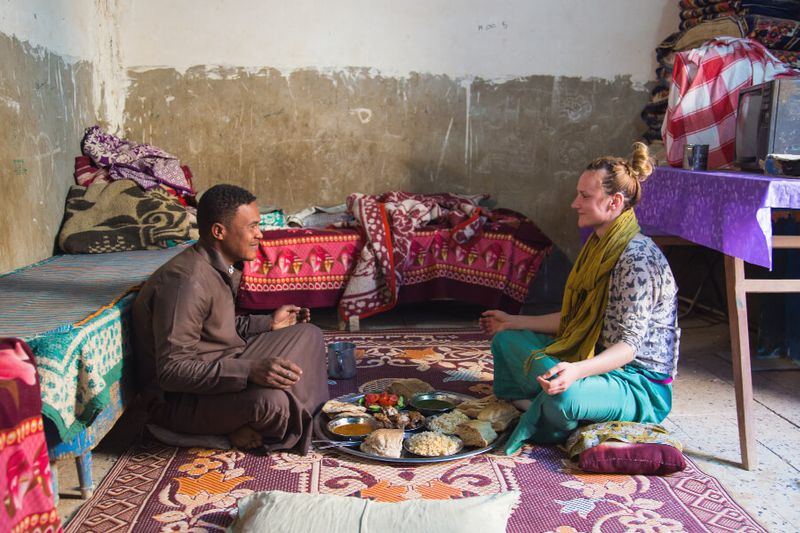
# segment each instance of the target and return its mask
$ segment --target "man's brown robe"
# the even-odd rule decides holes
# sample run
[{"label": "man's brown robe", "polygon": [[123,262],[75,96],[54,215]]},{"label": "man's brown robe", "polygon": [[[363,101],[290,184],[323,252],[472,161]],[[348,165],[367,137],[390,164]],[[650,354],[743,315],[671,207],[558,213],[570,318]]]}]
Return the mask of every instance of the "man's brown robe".
[{"label": "man's brown robe", "polygon": [[[133,311],[133,339],[137,361],[139,382],[151,421],[173,431],[195,434],[227,434],[247,424],[261,433],[268,449],[295,449],[307,454],[312,432],[312,416],[328,398],[324,340],[320,329],[310,324],[298,324],[271,332],[271,317],[265,315],[235,316],[235,297],[241,277],[240,269],[230,269],[219,253],[200,242],[175,257],[156,271],[145,284],[135,300]],[[250,367],[255,359],[285,357],[303,368],[302,378],[289,390],[266,388],[248,382]]]}]

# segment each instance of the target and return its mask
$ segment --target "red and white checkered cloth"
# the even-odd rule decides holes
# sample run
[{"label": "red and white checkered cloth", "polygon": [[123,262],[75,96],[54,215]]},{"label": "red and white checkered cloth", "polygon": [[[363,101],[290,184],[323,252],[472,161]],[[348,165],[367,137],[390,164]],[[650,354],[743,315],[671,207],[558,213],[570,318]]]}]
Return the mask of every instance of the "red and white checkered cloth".
[{"label": "red and white checkered cloth", "polygon": [[775,58],[761,43],[748,39],[721,37],[710,41],[700,47],[676,54],[667,111],[662,129],[669,165],[681,166],[685,144],[709,144],[708,169],[724,168],[734,161],[735,123],[739,90],[780,77],[800,74]]}]

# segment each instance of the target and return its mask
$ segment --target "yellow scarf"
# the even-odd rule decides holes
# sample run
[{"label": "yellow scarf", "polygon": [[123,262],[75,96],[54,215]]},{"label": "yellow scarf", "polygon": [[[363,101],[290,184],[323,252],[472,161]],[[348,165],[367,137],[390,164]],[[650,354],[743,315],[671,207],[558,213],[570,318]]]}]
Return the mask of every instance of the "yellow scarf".
[{"label": "yellow scarf", "polygon": [[560,324],[555,341],[543,349],[533,351],[526,364],[526,372],[530,370],[530,366],[533,360],[546,356],[552,356],[564,361],[574,362],[594,357],[595,346],[600,336],[609,290],[610,275],[620,256],[632,238],[641,230],[633,210],[628,208],[611,225],[601,239],[593,232],[583,247],[568,277],[562,304]]}]

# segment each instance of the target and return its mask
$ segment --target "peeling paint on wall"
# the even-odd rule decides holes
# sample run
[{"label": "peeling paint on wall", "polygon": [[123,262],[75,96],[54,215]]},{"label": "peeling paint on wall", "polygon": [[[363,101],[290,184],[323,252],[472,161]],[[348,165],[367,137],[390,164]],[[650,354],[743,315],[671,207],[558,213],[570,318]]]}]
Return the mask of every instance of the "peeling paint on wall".
[{"label": "peeling paint on wall", "polygon": [[421,192],[491,193],[500,205],[526,213],[571,256],[576,255],[579,246],[574,214],[569,209],[578,175],[592,157],[607,154],[626,155],[643,128],[638,114],[650,95],[626,78],[606,80],[533,76],[500,82],[423,74],[392,78],[366,69],[319,70],[309,69],[283,73],[278,70],[199,66],[180,73],[171,68],[132,71],[128,73],[132,81],[125,111],[125,135],[136,141],[152,143],[178,156],[194,170],[196,188],[203,190],[218,182],[232,182],[252,190],[263,204],[278,205],[290,212],[312,205],[340,204],[351,192],[378,193],[393,189]]},{"label": "peeling paint on wall", "polygon": [[120,45],[120,39],[121,14],[119,0],[93,0],[95,15],[100,22],[94,26],[92,35],[95,42],[92,64],[94,69],[92,92],[96,115],[101,118],[107,130],[113,133],[122,132],[125,103],[129,81],[124,68],[123,54]]},{"label": "peeling paint on wall", "polygon": [[69,61],[43,48],[31,45],[0,33],[0,120],[0,187],[4,205],[14,208],[0,210],[0,273],[49,257],[52,253],[62,218],[66,193],[73,181],[74,157],[80,153],[80,143],[84,128],[97,120],[91,98],[92,65],[85,61]]}]

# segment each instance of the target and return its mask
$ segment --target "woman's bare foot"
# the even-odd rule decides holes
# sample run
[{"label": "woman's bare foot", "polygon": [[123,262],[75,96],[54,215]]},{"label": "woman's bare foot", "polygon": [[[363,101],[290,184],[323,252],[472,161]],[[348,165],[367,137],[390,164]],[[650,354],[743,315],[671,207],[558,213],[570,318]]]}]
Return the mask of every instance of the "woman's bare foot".
[{"label": "woman's bare foot", "polygon": [[252,449],[262,445],[262,436],[248,425],[245,425],[236,430],[228,435],[230,442],[236,447],[242,449]]},{"label": "woman's bare foot", "polygon": [[516,400],[512,400],[511,403],[518,409],[524,412],[525,411],[531,406],[532,402],[531,400],[527,399],[520,399]]}]

